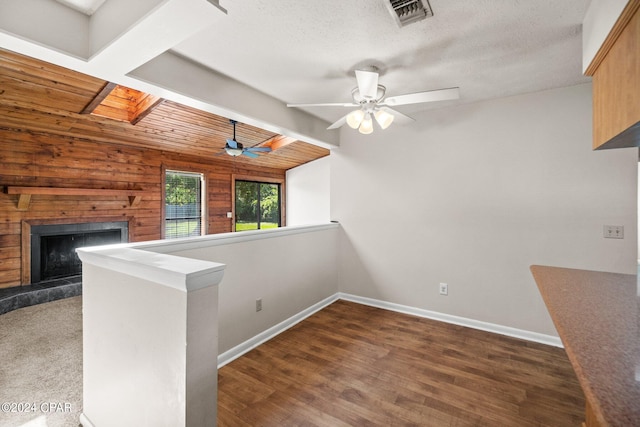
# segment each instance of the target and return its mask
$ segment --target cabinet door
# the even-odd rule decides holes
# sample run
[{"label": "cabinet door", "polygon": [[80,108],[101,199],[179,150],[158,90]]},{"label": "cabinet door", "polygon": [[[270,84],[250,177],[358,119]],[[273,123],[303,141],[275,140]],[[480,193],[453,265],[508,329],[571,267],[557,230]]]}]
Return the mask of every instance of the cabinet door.
[{"label": "cabinet door", "polygon": [[636,7],[633,16],[593,74],[593,148],[612,148],[636,146],[640,146],[640,13]]}]

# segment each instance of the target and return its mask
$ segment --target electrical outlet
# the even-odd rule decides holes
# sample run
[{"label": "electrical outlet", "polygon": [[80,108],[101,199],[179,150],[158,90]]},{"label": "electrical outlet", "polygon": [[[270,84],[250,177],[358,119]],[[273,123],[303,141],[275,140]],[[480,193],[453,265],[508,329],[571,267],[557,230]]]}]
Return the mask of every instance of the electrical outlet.
[{"label": "electrical outlet", "polygon": [[444,283],[440,283],[439,286],[439,294],[442,295],[447,296],[448,294],[448,284]]},{"label": "electrical outlet", "polygon": [[623,226],[619,226],[605,225],[604,228],[604,238],[623,239],[624,237],[624,228]]},{"label": "electrical outlet", "polygon": [[256,299],[256,312],[258,312],[262,310],[262,299],[260,298],[261,299]]}]

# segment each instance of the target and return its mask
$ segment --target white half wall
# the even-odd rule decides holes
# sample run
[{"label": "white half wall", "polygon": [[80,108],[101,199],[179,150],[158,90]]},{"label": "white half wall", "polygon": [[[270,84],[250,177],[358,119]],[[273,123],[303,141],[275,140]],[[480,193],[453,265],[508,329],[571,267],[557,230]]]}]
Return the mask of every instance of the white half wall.
[{"label": "white half wall", "polygon": [[[591,151],[591,85],[582,85],[414,114],[418,122],[405,127],[392,125],[389,129],[364,136],[345,127],[341,132],[341,145],[331,153],[331,218],[341,224],[338,280],[340,292],[542,334],[557,335],[529,270],[531,263],[627,273],[636,273],[637,231],[637,149]],[[603,225],[624,225],[625,240],[603,239]],[[439,296],[438,286],[440,282],[449,284],[449,296]]]},{"label": "white half wall", "polygon": [[330,161],[328,156],[286,171],[286,209],[287,225],[292,226],[329,222],[330,218]]},{"label": "white half wall", "polygon": [[80,421],[83,426],[140,426],[145,425],[173,427],[186,426],[210,426],[217,414],[216,405],[210,405],[217,399],[217,333],[218,286],[223,276],[224,265],[132,249],[123,244],[117,245],[78,249],[78,254],[83,263],[83,405]]},{"label": "white half wall", "polygon": [[[337,243],[339,227],[336,223],[315,226],[295,227],[219,234],[190,238],[138,243],[130,245],[136,248],[197,260],[210,261],[226,264],[223,281],[219,287],[219,308],[218,315],[219,335],[218,342],[219,354],[225,353],[304,311],[337,293]],[[256,312],[256,299],[262,299],[262,311]]]}]

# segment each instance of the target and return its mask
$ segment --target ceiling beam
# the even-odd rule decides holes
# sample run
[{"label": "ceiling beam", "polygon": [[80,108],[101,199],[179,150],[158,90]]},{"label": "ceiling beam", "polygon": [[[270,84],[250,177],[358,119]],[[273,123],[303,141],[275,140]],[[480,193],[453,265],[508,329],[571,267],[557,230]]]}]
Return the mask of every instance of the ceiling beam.
[{"label": "ceiling beam", "polygon": [[285,103],[229,77],[221,74],[169,51],[159,55],[132,72],[127,76],[135,79],[141,84],[140,89],[177,102],[283,135],[326,148],[339,146],[339,133],[327,130],[328,123],[302,110],[287,108]]},{"label": "ceiling beam", "polygon": [[[1,0],[0,5],[0,47],[26,55],[157,96],[297,139],[326,148],[339,146],[339,133],[326,130],[328,123],[305,112],[287,108],[284,102],[256,90],[234,79],[171,53],[171,48],[209,26],[215,31],[215,24],[227,16],[216,0],[148,0],[132,2],[128,0],[109,0],[90,18],[53,0]],[[54,12],[60,25],[47,24],[48,9]],[[90,46],[78,46],[78,39]]]},{"label": "ceiling beam", "polygon": [[[144,2],[132,2],[128,0],[111,0],[101,7],[92,18],[91,37],[91,46],[93,54],[90,60],[91,66],[107,70],[119,76],[124,75],[203,29],[214,24],[227,15],[219,7],[207,1],[199,0],[148,0]],[[114,31],[113,25],[126,28],[120,31]],[[132,9],[141,9],[141,5],[145,7],[133,14]],[[141,18],[135,19],[140,14]]]},{"label": "ceiling beam", "polygon": [[226,12],[216,1],[202,0],[146,0],[133,2],[129,0],[109,0],[90,17],[63,5],[55,0],[1,0],[0,5],[0,47],[20,53],[117,83],[132,70],[163,52],[167,50],[226,16]]},{"label": "ceiling beam", "polygon": [[118,84],[111,82],[107,82],[100,91],[93,99],[79,114],[89,114],[93,113],[96,108],[104,101],[104,99],[108,97],[112,91]]},{"label": "ceiling beam", "polygon": [[291,144],[297,140],[294,138],[282,135],[277,135],[257,145],[257,147],[267,147],[274,151],[285,146]]},{"label": "ceiling beam", "polygon": [[130,119],[130,124],[134,125],[141,121],[145,117],[164,102],[164,98],[158,98],[152,95],[147,95],[144,99],[139,102],[135,110],[133,115]]}]

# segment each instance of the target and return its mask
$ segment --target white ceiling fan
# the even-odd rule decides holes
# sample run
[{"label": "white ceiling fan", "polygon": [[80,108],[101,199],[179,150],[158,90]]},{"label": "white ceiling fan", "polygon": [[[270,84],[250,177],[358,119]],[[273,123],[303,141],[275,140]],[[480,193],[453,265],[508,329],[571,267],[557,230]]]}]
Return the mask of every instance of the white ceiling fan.
[{"label": "white ceiling fan", "polygon": [[340,107],[357,108],[333,123],[328,129],[335,129],[347,124],[354,129],[359,129],[360,133],[369,134],[373,132],[373,117],[382,129],[386,129],[396,118],[399,123],[407,123],[415,120],[414,119],[390,107],[412,104],[459,99],[459,87],[413,93],[385,98],[386,88],[378,83],[379,75],[376,67],[371,67],[372,71],[360,70],[355,71],[357,86],[352,91],[353,102],[347,103],[321,103],[287,104],[288,107]]}]

